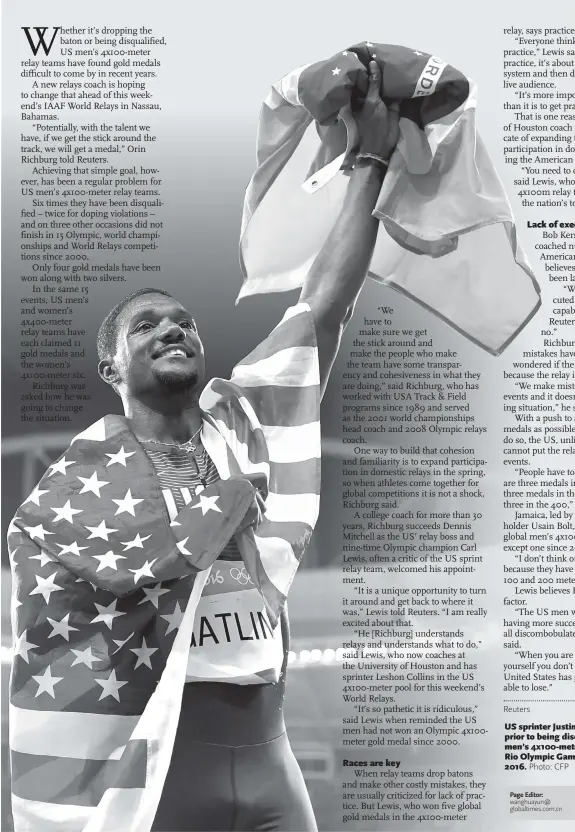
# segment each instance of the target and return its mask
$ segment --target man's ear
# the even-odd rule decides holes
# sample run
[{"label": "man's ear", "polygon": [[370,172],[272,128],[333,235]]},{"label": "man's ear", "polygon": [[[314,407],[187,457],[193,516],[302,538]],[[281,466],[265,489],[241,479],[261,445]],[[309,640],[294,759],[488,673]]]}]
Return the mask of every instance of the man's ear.
[{"label": "man's ear", "polygon": [[98,365],[98,372],[101,378],[107,383],[113,386],[117,384],[120,379],[112,359],[108,358],[100,361]]}]

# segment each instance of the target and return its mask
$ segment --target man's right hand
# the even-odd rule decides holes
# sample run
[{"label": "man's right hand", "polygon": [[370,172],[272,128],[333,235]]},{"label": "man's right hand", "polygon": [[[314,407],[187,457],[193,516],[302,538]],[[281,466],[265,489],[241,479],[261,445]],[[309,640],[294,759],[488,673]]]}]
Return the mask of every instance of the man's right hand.
[{"label": "man's right hand", "polygon": [[250,482],[256,489],[253,502],[242,521],[238,527],[237,531],[241,531],[250,526],[258,527],[262,520],[266,505],[264,497],[261,492],[266,489],[266,480],[263,474],[258,473],[234,475],[229,480],[239,479]]}]

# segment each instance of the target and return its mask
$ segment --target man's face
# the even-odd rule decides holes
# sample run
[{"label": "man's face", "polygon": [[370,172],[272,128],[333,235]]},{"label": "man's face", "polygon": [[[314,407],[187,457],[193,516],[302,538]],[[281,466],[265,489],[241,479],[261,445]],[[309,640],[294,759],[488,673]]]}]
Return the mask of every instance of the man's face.
[{"label": "man's face", "polygon": [[134,299],[122,312],[117,321],[117,343],[116,354],[112,363],[118,374],[121,388],[133,396],[156,394],[162,396],[194,390],[201,391],[205,370],[204,350],[193,317],[174,299],[163,295],[149,293]]}]

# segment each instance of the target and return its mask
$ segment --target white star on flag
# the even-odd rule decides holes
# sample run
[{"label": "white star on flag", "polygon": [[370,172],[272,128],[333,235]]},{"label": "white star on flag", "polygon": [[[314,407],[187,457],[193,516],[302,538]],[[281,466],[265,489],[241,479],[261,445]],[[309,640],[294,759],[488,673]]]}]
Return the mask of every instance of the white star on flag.
[{"label": "white star on flag", "polygon": [[51,522],[56,523],[61,520],[65,520],[73,525],[74,520],[73,519],[74,514],[83,513],[83,510],[77,509],[73,509],[71,505],[71,501],[69,499],[66,504],[59,508],[53,507],[49,508],[56,513],[56,517]]},{"label": "white star on flag", "polygon": [[45,670],[44,674],[30,677],[37,682],[39,686],[35,696],[36,698],[42,693],[47,693],[55,699],[54,686],[65,677],[52,677],[50,665]]},{"label": "white star on flag", "polygon": [[119,616],[127,614],[125,613],[116,611],[116,605],[119,599],[115,599],[110,605],[104,606],[94,602],[94,605],[97,609],[99,614],[89,623],[103,622],[111,631],[114,619]]},{"label": "white star on flag", "polygon": [[93,655],[91,647],[89,646],[83,650],[70,649],[71,651],[76,657],[72,663],[72,667],[78,664],[83,664],[91,670],[93,662],[100,662],[105,660],[96,657]]},{"label": "white star on flag", "polygon": [[99,699],[99,701],[108,696],[112,696],[118,701],[120,701],[119,693],[119,689],[129,683],[126,681],[118,681],[116,678],[116,672],[114,668],[107,679],[94,679],[95,682],[101,685],[103,689]]},{"label": "white star on flag", "polygon": [[62,636],[65,640],[69,641],[69,632],[72,630],[76,631],[79,629],[68,624],[70,613],[68,613],[59,622],[51,618],[47,617],[47,621],[52,625],[52,632],[47,638],[51,638],[57,635]]},{"label": "white star on flag", "polygon": [[36,537],[45,542],[45,535],[51,535],[55,534],[44,529],[42,523],[37,526],[31,527],[25,527],[25,532],[29,535],[31,539],[35,539]]},{"label": "white star on flag", "polygon": [[192,509],[198,508],[202,508],[202,514],[205,515],[208,511],[212,510],[221,513],[221,509],[217,506],[215,504],[219,497],[218,495],[207,497],[203,494],[199,496],[199,501],[197,505],[192,506]]},{"label": "white star on flag", "polygon": [[110,457],[110,461],[107,463],[106,468],[114,464],[120,464],[126,467],[126,460],[131,456],[135,454],[135,452],[131,452],[125,453],[123,444],[121,448],[116,454],[112,454],[106,453],[106,455]]},{"label": "white star on flag", "polygon": [[134,539],[130,541],[122,542],[122,545],[125,546],[124,551],[134,548],[143,548],[143,543],[152,536],[151,534],[141,538],[139,532]]},{"label": "white star on flag", "polygon": [[80,476],[76,477],[84,484],[79,494],[90,492],[94,493],[98,497],[100,497],[100,489],[109,484],[109,481],[99,481],[97,477],[97,472],[95,471],[88,479]]},{"label": "white star on flag", "polygon": [[142,587],[142,591],[146,594],[146,598],[142,599],[138,604],[139,605],[150,602],[158,609],[158,600],[160,596],[169,592],[169,590],[161,587],[161,583],[155,586],[149,587]]},{"label": "white star on flag", "polygon": [[58,461],[50,466],[48,475],[52,476],[56,473],[66,474],[66,468],[71,465],[75,464],[75,461],[67,462],[65,457],[61,457],[63,458]]},{"label": "white star on flag", "polygon": [[119,651],[135,634],[133,631],[125,640],[119,640],[113,639],[114,643],[118,645],[117,649],[111,654],[113,655]]},{"label": "white star on flag", "polygon": [[36,575],[37,586],[28,594],[32,595],[37,594],[42,594],[46,603],[49,603],[51,593],[57,591],[63,591],[63,587],[58,586],[53,582],[58,572],[54,572],[50,577],[44,578],[40,576]]},{"label": "white star on flag", "polygon": [[156,558],[150,562],[146,560],[145,564],[137,570],[133,569],[128,570],[134,573],[134,584],[136,584],[140,578],[145,577],[155,577],[151,570],[152,565],[156,562],[157,558]]},{"label": "white star on flag", "polygon": [[189,536],[183,540],[179,542],[177,542],[177,547],[180,553],[186,555],[192,555],[192,553],[186,548],[186,544],[189,539]]},{"label": "white star on flag", "polygon": [[87,539],[99,538],[108,542],[108,535],[118,531],[117,529],[108,528],[104,520],[96,527],[85,526],[91,533]]},{"label": "white star on flag", "polygon": [[111,550],[110,550],[103,555],[91,556],[95,559],[99,560],[99,564],[97,568],[96,572],[98,572],[105,568],[110,568],[117,571],[117,567],[116,562],[119,559],[126,559],[125,556],[113,554],[115,553]]},{"label": "white star on flag", "polygon": [[143,663],[151,669],[152,667],[150,658],[152,654],[158,650],[158,648],[148,648],[146,642],[145,637],[142,640],[142,646],[139,648],[130,648],[130,651],[134,653],[137,657],[137,661],[135,665],[134,669],[138,668]]},{"label": "white star on flag", "polygon": [[166,632],[166,635],[170,633],[173,630],[178,629],[182,621],[184,613],[182,611],[180,607],[179,600],[176,605],[172,614],[159,616],[168,621],[168,628]]},{"label": "white star on flag", "polygon": [[46,494],[50,490],[42,490],[37,486],[32,492],[28,498],[26,499],[22,505],[24,505],[29,502],[34,502],[38,507],[40,504],[40,499],[42,495]]},{"label": "white star on flag", "polygon": [[341,69],[337,67],[336,68],[332,70],[332,74],[335,76],[339,75],[341,71]]},{"label": "white star on flag", "polygon": [[348,52],[347,51],[343,51],[342,54],[343,56],[347,56],[348,54]]},{"label": "white star on flag", "polygon": [[41,552],[39,555],[33,556],[32,555],[30,559],[38,559],[40,562],[40,567],[41,567],[45,566],[47,562],[52,562],[54,559],[48,555],[44,552]]},{"label": "white star on flag", "polygon": [[55,545],[59,546],[61,549],[60,555],[63,555],[69,553],[80,556],[81,551],[90,547],[79,547],[77,542],[75,540],[72,544],[66,545],[56,543]]},{"label": "white star on flag", "polygon": [[112,498],[118,507],[115,513],[115,516],[122,513],[128,513],[135,517],[134,507],[143,501],[143,499],[133,499],[131,493],[131,489],[128,489],[124,498],[120,499]]},{"label": "white star on flag", "polygon": [[19,636],[15,645],[14,654],[16,656],[21,656],[28,664],[29,662],[28,651],[33,648],[37,648],[38,645],[28,642],[26,637],[27,635],[27,629],[25,629],[20,636]]}]

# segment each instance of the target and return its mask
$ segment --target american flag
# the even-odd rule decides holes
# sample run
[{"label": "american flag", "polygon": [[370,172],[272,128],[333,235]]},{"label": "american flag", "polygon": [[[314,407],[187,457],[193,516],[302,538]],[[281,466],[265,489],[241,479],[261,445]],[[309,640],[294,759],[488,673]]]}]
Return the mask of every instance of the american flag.
[{"label": "american flag", "polygon": [[[317,518],[320,486],[319,371],[313,318],[306,303],[290,309],[269,337],[235,368],[230,382],[215,378],[205,389],[200,400],[204,418],[202,440],[223,479],[203,490],[170,522],[154,469],[123,417],[108,415],[74,438],[68,450],[52,465],[12,520],[8,536],[14,589],[12,612],[14,655],[10,686],[10,741],[15,832],[130,832],[144,832],[151,827],[169,764],[177,724],[196,606],[213,562],[234,532],[248,572],[263,596],[271,623],[275,625]],[[257,475],[266,498],[266,513],[257,528],[250,524],[256,487],[240,474]]]},{"label": "american flag", "polygon": [[390,162],[374,214],[381,222],[369,276],[413,300],[490,353],[499,355],[540,308],[540,289],[518,241],[514,219],[506,194],[475,127],[477,92],[474,82],[440,58],[424,51],[366,41],[343,50],[327,59],[295,69],[273,85],[262,106],[257,139],[257,167],[246,191],[242,222],[240,252],[244,281],[239,298],[258,293],[284,291],[300,287],[342,207],[349,172],[358,149],[358,135],[354,114],[362,105],[368,86],[368,64],[375,59],[382,70],[382,94],[385,101],[400,100],[400,140]]}]

